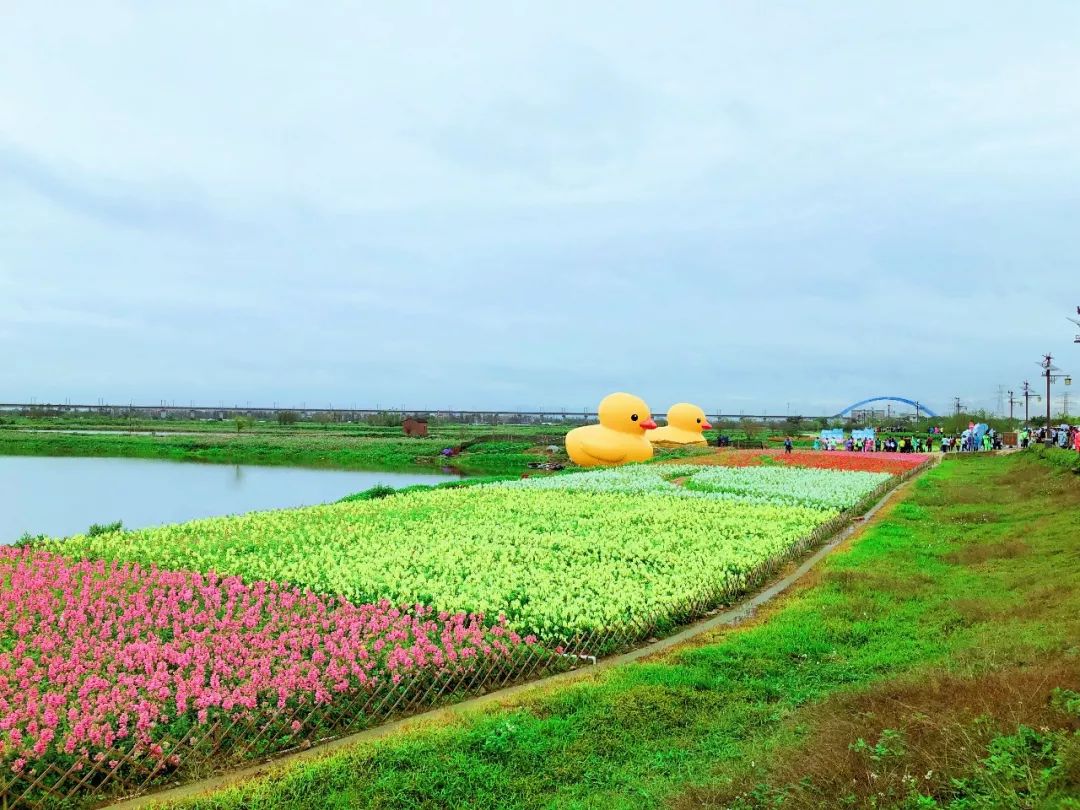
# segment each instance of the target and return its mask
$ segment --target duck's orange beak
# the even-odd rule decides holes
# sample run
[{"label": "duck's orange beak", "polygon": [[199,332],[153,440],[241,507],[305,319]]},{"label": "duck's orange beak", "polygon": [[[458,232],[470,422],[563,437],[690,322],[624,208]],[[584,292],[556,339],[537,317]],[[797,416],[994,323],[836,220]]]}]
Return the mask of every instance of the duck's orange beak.
[{"label": "duck's orange beak", "polygon": [[644,420],[638,423],[640,427],[646,430],[655,429],[657,426],[656,422],[652,418]]},{"label": "duck's orange beak", "polygon": [[704,421],[701,425],[702,430],[708,430],[712,428],[712,426],[708,421]]}]

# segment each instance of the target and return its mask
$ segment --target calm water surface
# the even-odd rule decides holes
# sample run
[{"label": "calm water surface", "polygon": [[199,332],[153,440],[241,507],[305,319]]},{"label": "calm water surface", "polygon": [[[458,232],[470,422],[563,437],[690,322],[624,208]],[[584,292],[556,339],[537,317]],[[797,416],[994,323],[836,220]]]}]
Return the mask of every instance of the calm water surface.
[{"label": "calm water surface", "polygon": [[125,527],[135,528],[243,512],[326,503],[379,484],[398,487],[416,484],[434,484],[457,477],[450,474],[419,472],[344,471],[298,468],[208,464],[120,458],[23,457],[0,456],[0,543],[11,543],[25,532],[61,536],[84,532],[92,524],[122,520]]}]

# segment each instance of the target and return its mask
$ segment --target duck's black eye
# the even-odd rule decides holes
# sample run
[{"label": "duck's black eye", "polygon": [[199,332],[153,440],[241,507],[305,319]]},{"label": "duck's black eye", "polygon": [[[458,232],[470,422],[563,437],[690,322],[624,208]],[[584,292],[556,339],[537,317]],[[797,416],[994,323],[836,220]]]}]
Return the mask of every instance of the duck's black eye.
[{"label": "duck's black eye", "polygon": [[633,421],[637,421],[639,417],[638,418],[638,414],[634,413],[636,414],[632,414],[631,419]]},{"label": "duck's black eye", "polygon": [[696,419],[696,421],[699,425],[701,423],[701,419],[700,418]]}]

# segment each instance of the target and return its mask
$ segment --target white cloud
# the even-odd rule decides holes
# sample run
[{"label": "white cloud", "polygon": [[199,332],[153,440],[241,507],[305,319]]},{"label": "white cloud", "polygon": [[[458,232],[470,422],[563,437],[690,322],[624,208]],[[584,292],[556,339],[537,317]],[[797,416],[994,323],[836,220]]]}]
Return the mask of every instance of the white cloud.
[{"label": "white cloud", "polygon": [[[0,27],[0,295],[7,347],[29,360],[0,380],[0,397],[218,398],[407,401],[494,407],[523,403],[580,406],[612,386],[637,388],[660,401],[692,395],[708,402],[819,410],[890,390],[939,401],[1025,374],[1031,355],[1072,338],[1055,315],[1071,310],[1080,165],[1079,8],[1058,2],[1015,13],[975,3],[916,3],[885,10],[848,4],[684,4],[678,13],[647,4],[348,8],[114,2],[91,5],[23,4]],[[49,324],[46,335],[26,336],[30,324]],[[122,347],[90,351],[122,334]]]}]

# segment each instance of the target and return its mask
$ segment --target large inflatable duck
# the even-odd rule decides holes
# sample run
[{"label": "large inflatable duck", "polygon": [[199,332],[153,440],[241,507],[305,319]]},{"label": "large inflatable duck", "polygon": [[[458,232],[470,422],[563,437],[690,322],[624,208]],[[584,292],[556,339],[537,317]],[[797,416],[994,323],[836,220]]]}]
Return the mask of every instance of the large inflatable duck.
[{"label": "large inflatable duck", "polygon": [[655,444],[688,445],[707,446],[707,441],[701,432],[711,428],[704,412],[700,407],[689,403],[679,403],[674,405],[668,410],[667,425],[651,432],[648,437],[649,441]]},{"label": "large inflatable duck", "polygon": [[645,434],[657,427],[645,402],[638,397],[625,393],[614,393],[604,398],[598,407],[599,424],[580,427],[570,431],[566,437],[566,450],[572,461],[581,466],[615,465],[632,462],[644,461],[652,457],[653,449]]}]

